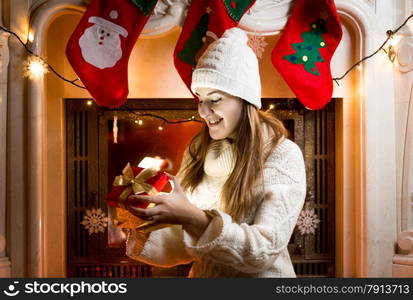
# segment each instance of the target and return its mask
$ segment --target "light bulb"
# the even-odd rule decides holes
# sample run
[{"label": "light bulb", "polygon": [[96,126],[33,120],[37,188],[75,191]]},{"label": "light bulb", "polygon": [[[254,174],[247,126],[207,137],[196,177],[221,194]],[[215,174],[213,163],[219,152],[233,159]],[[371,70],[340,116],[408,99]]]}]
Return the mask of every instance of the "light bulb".
[{"label": "light bulb", "polygon": [[88,100],[87,103],[88,106],[90,106],[94,103],[93,102],[92,100]]},{"label": "light bulb", "polygon": [[28,39],[31,44],[34,40],[34,35],[32,31],[30,31],[28,35]]},{"label": "light bulb", "polygon": [[394,47],[398,44],[401,39],[401,36],[396,34],[394,36],[393,34],[389,40],[389,44],[393,47]]},{"label": "light bulb", "polygon": [[47,67],[43,60],[38,57],[34,56],[30,56],[27,60],[25,66],[25,71],[24,73],[25,77],[29,77],[30,79],[41,78],[44,74],[48,72]]}]

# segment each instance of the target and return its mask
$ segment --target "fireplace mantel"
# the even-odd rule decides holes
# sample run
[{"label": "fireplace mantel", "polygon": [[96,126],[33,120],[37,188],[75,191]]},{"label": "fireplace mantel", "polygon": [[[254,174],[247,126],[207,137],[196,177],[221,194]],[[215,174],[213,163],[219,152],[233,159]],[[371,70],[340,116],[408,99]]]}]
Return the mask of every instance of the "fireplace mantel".
[{"label": "fireplace mantel", "polygon": [[[345,80],[336,90],[334,96],[344,98],[337,111],[342,112],[337,125],[338,135],[336,146],[340,161],[336,169],[337,203],[337,277],[385,277],[392,276],[392,267],[397,234],[402,230],[397,227],[398,221],[396,202],[396,156],[395,147],[396,141],[395,116],[396,106],[393,65],[380,58],[367,61],[361,71],[355,71],[350,80]],[[48,180],[45,166],[48,159],[45,151],[48,141],[45,133],[47,124],[45,113],[45,79],[37,79],[28,83],[28,120],[27,129],[28,139],[27,160],[32,164],[27,174],[28,226],[29,248],[27,261],[29,276],[36,277],[48,276],[48,258],[53,257],[60,257],[62,277],[64,274],[65,255],[51,246],[56,243],[65,244],[65,235],[47,238],[48,226],[58,226],[44,221],[46,217],[45,209],[49,204],[50,197],[47,193]],[[393,1],[357,0],[336,0],[336,5],[344,26],[351,35],[355,61],[373,52],[385,37],[386,30],[393,27],[391,11],[395,9]],[[34,33],[35,39],[31,45],[33,51],[41,55],[45,53],[47,30],[52,21],[65,14],[83,13],[87,1],[77,0],[39,0],[33,2],[30,15],[30,26]],[[293,0],[257,0],[256,5],[245,15],[240,24],[242,28],[255,33],[265,35],[273,35],[281,31],[287,20]],[[160,5],[144,29],[143,35],[152,38],[165,33],[182,24],[185,9],[190,1],[182,0],[161,1]],[[64,195],[59,195],[54,201],[65,201]],[[59,163],[56,168],[64,168],[64,163]],[[57,184],[66,184],[63,177]],[[63,134],[59,143],[65,144]]]}]

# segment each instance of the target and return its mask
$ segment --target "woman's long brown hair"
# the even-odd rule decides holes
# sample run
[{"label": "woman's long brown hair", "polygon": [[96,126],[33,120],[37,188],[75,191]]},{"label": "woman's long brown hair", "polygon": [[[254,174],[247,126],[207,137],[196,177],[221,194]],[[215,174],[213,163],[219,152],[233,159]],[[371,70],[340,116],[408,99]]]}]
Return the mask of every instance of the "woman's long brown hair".
[{"label": "woman's long brown hair", "polygon": [[[274,148],[282,137],[287,137],[287,131],[282,122],[271,114],[260,111],[255,107],[246,101],[242,101],[243,103],[240,121],[236,131],[234,142],[235,160],[234,168],[224,184],[221,195],[221,206],[224,211],[233,217],[234,221],[241,221],[247,214],[249,209],[253,208],[254,201],[260,201],[256,196],[256,190],[254,187],[262,186],[263,172],[264,163],[270,151],[264,151],[264,146],[270,149]],[[209,144],[212,140],[209,133],[206,125],[203,130],[191,140],[188,150],[188,157],[181,171],[182,181],[181,183],[183,188],[192,192],[202,181],[204,174],[204,164]],[[270,145],[264,145],[263,126],[269,126],[268,134],[272,137]]]}]

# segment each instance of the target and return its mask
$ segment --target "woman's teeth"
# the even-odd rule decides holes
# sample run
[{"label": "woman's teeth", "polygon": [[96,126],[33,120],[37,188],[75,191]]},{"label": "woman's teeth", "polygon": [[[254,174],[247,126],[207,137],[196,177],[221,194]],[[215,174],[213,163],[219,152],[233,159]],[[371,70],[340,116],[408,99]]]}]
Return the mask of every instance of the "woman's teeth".
[{"label": "woman's teeth", "polygon": [[224,118],[220,118],[220,119],[212,121],[211,120],[209,121],[208,122],[209,125],[216,125],[222,121],[223,119]]}]

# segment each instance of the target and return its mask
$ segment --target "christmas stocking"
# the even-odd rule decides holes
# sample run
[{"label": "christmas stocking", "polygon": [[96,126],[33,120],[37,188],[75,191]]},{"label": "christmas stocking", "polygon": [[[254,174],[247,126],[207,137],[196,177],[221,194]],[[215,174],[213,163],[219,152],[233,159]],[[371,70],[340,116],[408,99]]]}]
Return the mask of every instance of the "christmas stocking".
[{"label": "christmas stocking", "polygon": [[92,0],[85,13],[69,40],[66,50],[66,55],[70,63],[84,85],[98,104],[107,107],[117,107],[125,103],[128,93],[128,62],[131,51],[158,0]]},{"label": "christmas stocking", "polygon": [[341,39],[342,35],[341,23],[338,17],[335,5],[333,0],[296,0],[292,13],[280,38],[272,52],[272,61],[275,67],[285,80],[302,104],[309,109],[322,109],[331,99],[333,91],[333,83],[331,74],[330,63],[332,57]]},{"label": "christmas stocking", "polygon": [[186,85],[190,90],[192,72],[196,65],[198,59],[206,49],[210,43],[222,36],[225,30],[236,26],[246,11],[254,4],[255,0],[193,0],[190,7],[180,36],[174,52],[174,59],[175,67]]}]

